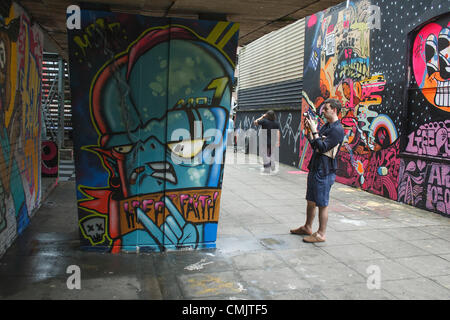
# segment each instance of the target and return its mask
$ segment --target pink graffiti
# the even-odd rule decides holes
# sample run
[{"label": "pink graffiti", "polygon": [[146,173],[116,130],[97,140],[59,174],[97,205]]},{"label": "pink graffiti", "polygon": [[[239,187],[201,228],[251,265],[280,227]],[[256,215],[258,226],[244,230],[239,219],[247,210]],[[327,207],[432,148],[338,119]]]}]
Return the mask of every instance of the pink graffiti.
[{"label": "pink graffiti", "polygon": [[317,22],[317,17],[314,13],[313,15],[311,15],[309,19],[307,24],[308,28],[310,28],[314,26]]},{"label": "pink graffiti", "polygon": [[357,187],[363,188],[364,180],[364,176],[362,176],[358,173],[358,169],[355,166],[358,162],[362,164],[362,169],[367,168],[369,162],[369,158],[368,154],[353,154],[341,150],[339,155],[338,166],[338,170],[336,180],[337,182]]},{"label": "pink graffiti", "polygon": [[399,185],[399,201],[412,205],[420,207],[443,214],[450,215],[450,166],[445,164],[432,163],[428,164],[424,161],[420,160],[412,160],[407,163],[402,161],[400,170]]},{"label": "pink graffiti", "polygon": [[49,141],[43,141],[42,144],[42,154],[41,158],[42,158],[41,166],[42,174],[45,176],[52,176],[57,174],[58,172],[58,151],[55,142]]},{"label": "pink graffiti", "polygon": [[450,214],[450,166],[446,165],[436,164],[430,164],[430,173],[427,182],[428,183],[427,187],[426,208],[431,210],[435,210],[442,213]]},{"label": "pink graffiti", "polygon": [[[367,175],[365,181],[366,184],[365,189],[376,194],[386,196],[393,200],[397,200],[398,195],[397,191],[398,181],[398,175],[400,164],[400,160],[398,157],[398,152],[400,140],[393,144],[393,145],[386,149],[381,150],[372,154],[367,171]],[[377,169],[381,167],[386,167],[389,173],[385,175],[379,175]]]},{"label": "pink graffiti", "polygon": [[385,86],[386,82],[383,75],[377,75],[365,80],[361,81],[361,104],[366,105],[374,105],[381,104],[382,100],[381,96],[373,94],[375,93],[383,91]]},{"label": "pink graffiti", "polygon": [[409,135],[406,150],[408,152],[421,155],[436,156],[446,158],[450,156],[450,120],[444,120],[446,121],[434,122],[426,124],[419,127],[419,129]]},{"label": "pink graffiti", "polygon": [[426,66],[427,63],[425,55],[425,44],[426,40],[430,34],[438,35],[442,28],[439,24],[434,23],[430,23],[420,30],[414,41],[412,58],[413,62],[413,68],[414,74],[416,81],[421,89],[424,85],[425,78],[427,73]]},{"label": "pink graffiti", "polygon": [[[426,164],[423,160],[418,160],[416,165],[416,161],[411,161],[406,165],[404,160],[402,159],[400,164],[399,181],[399,196],[398,201],[411,205],[415,206],[419,206],[419,204],[422,200],[423,189],[422,185],[425,180],[424,176],[421,172]],[[418,168],[419,174],[416,173]]]}]

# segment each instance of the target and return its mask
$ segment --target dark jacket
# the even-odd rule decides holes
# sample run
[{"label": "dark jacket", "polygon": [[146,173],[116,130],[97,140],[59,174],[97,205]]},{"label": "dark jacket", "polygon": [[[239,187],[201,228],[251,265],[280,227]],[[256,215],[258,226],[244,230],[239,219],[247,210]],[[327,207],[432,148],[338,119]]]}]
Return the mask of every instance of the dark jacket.
[{"label": "dark jacket", "polygon": [[280,124],[275,120],[263,119],[258,121],[258,125],[261,125],[262,129],[266,130],[266,142],[268,147],[272,146],[271,145],[272,135],[272,130],[276,129],[280,130]]},{"label": "dark jacket", "polygon": [[[319,169],[322,169],[324,174],[327,175],[331,173],[335,173],[337,168],[337,156],[339,152],[339,149],[342,144],[345,135],[344,130],[339,120],[333,123],[328,123],[321,127],[318,133],[313,140],[308,139],[314,151],[312,157],[308,166],[308,169],[312,171],[319,171]],[[329,156],[322,154],[334,148],[338,148],[337,153],[334,159]]]}]

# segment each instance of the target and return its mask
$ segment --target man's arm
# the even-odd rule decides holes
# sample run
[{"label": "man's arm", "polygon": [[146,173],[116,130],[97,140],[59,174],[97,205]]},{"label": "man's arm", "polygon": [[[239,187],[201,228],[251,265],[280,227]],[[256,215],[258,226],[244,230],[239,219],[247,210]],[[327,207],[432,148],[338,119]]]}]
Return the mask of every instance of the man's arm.
[{"label": "man's arm", "polygon": [[254,125],[257,126],[259,125],[259,121],[260,121],[265,118],[265,114],[262,115],[262,116],[254,121]]},{"label": "man's arm", "polygon": [[316,138],[318,138],[318,134],[317,123],[312,119],[308,116],[305,120],[305,124],[308,129],[307,136],[307,137],[311,144],[313,143]]},{"label": "man's arm", "polygon": [[333,128],[327,132],[327,136],[325,137],[321,137],[320,139],[316,139],[314,142],[314,148],[318,150],[320,153],[324,153],[330,150],[340,143],[342,143],[341,142],[343,138],[340,131],[336,128]]}]

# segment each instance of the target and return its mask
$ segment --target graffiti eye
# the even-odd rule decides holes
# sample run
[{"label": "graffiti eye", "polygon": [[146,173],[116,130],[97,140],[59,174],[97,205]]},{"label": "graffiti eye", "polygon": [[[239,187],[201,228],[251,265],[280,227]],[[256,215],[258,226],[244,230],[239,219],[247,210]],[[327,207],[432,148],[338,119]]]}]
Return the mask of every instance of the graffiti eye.
[{"label": "graffiti eye", "polygon": [[171,152],[180,157],[187,158],[192,158],[194,157],[203,149],[204,141],[203,139],[196,139],[194,140],[187,140],[176,142],[172,142],[168,143],[168,146],[171,151]]},{"label": "graffiti eye", "polygon": [[134,145],[123,145],[121,146],[113,147],[113,150],[119,153],[125,154],[130,152],[132,150],[133,146]]},{"label": "graffiti eye", "polygon": [[436,44],[432,41],[430,41],[428,40],[425,47],[425,52],[426,60],[429,61],[433,59],[435,57],[436,53]]}]

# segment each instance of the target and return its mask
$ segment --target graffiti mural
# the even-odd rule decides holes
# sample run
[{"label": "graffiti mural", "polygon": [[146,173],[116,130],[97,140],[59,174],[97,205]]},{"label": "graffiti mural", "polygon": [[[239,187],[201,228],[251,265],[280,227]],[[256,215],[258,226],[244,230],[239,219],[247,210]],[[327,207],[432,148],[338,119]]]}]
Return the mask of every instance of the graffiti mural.
[{"label": "graffiti mural", "polygon": [[233,23],[176,19],[164,19],[115,13],[82,10],[82,29],[69,31],[69,45],[73,112],[75,157],[80,233],[84,246],[115,252],[143,250],[159,251],[184,247],[199,248],[215,246],[219,214],[221,189],[226,142],[224,137],[228,123],[238,30],[238,25]]},{"label": "graffiti mural", "polygon": [[58,147],[54,141],[42,141],[42,154],[41,171],[43,177],[58,177],[58,172],[59,158]]},{"label": "graffiti mural", "polygon": [[444,164],[428,162],[421,160],[402,159],[401,163],[399,191],[399,201],[415,206],[425,208],[431,211],[437,212],[444,215],[450,215],[450,166]]},{"label": "graffiti mural", "polygon": [[[304,83],[302,113],[310,112],[316,115],[321,126],[325,122],[321,117],[320,105],[326,98],[334,98],[340,100],[343,107],[340,118],[346,133],[344,143],[341,149],[337,181],[392,198],[397,199],[397,180],[395,170],[398,166],[396,143],[399,137],[397,127],[389,115],[381,111],[380,107],[383,102],[383,94],[387,81],[382,73],[373,72],[371,66],[371,32],[379,27],[380,9],[368,1],[350,2],[349,7],[337,6],[309,17],[307,23],[306,36],[311,46],[308,51],[310,58],[305,60],[305,74],[310,74],[316,82]],[[312,153],[307,141],[302,120],[302,133],[300,159],[300,168],[306,169]]]},{"label": "graffiti mural", "polygon": [[450,112],[450,97],[448,88],[450,87],[450,50],[449,46],[450,40],[450,23],[447,17],[426,25],[418,32],[414,40],[412,51],[412,63],[415,80],[422,93],[430,104],[445,111]]},{"label": "graffiti mural", "polygon": [[[450,122],[449,118],[450,108],[450,59],[449,55],[450,41],[450,14],[445,14],[426,23],[413,33],[411,37],[411,49],[410,53],[412,74],[410,80],[408,94],[408,116],[407,137],[404,150],[408,155],[401,164],[400,175],[400,201],[445,215],[449,216],[449,188],[448,184],[450,165]],[[418,156],[415,160],[410,159],[412,155]]]},{"label": "graffiti mural", "polygon": [[40,199],[40,134],[41,130],[40,107],[41,73],[43,36],[41,31],[37,26],[32,24],[28,16],[21,7],[10,1],[5,12],[0,12],[0,161],[0,254],[8,247],[17,234],[21,234],[24,229],[28,224],[34,209],[38,207]]},{"label": "graffiti mural", "polygon": [[[449,23],[448,4],[445,0],[428,3],[412,0],[407,5],[400,1],[387,2],[359,0],[343,3],[312,15],[306,18],[304,73],[304,86],[302,102],[302,113],[309,112],[316,115],[321,126],[320,105],[327,98],[338,98],[344,107],[340,119],[347,133],[341,149],[336,181],[428,210],[447,215],[447,184],[449,157],[449,73]],[[301,127],[299,168],[306,169],[311,155],[302,120]]]}]

